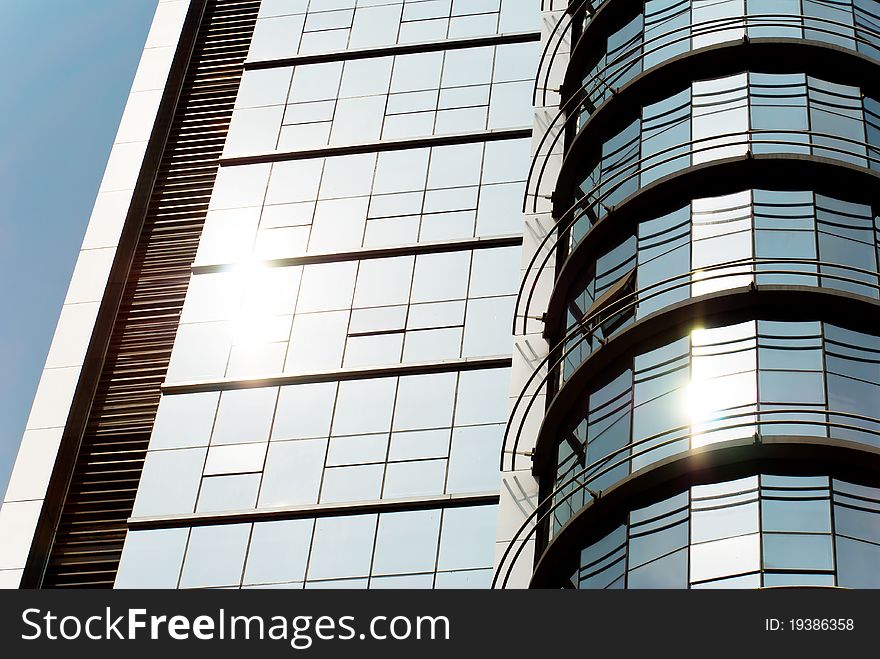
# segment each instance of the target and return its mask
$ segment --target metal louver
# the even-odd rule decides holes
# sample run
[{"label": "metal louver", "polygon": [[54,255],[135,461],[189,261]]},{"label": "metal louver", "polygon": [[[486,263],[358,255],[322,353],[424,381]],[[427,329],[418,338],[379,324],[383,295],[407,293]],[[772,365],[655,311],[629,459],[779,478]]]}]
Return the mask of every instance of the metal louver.
[{"label": "metal louver", "polygon": [[119,309],[113,323],[108,347],[60,513],[42,579],[41,587],[112,587],[136,493],[190,275],[216,175],[259,6],[259,0],[208,0],[195,41],[154,183]]}]

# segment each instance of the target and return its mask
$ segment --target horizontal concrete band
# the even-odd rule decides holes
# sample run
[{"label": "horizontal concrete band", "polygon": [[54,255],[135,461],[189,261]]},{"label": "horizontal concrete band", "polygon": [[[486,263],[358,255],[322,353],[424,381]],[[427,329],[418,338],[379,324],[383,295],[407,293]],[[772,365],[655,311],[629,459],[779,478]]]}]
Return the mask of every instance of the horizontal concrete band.
[{"label": "horizontal concrete band", "polygon": [[403,139],[383,140],[350,145],[332,146],[294,151],[265,153],[221,158],[220,167],[250,164],[255,164],[369,153],[452,145],[515,139],[531,138],[533,130],[529,128],[501,129]]},{"label": "horizontal concrete band", "polygon": [[128,519],[129,530],[140,530],[161,529],[196,526],[206,526],[308,518],[327,517],[361,514],[498,504],[499,494],[495,491],[469,494],[452,494],[427,497],[368,501],[281,507],[256,510],[245,510],[214,513],[199,513],[133,518]]},{"label": "horizontal concrete band", "polygon": [[541,37],[540,32],[519,32],[515,33],[493,35],[401,44],[300,55],[284,58],[245,61],[245,70],[255,70],[329,62],[383,57],[388,56],[470,48],[539,41]]},{"label": "horizontal concrete band", "polygon": [[510,367],[513,359],[509,356],[493,356],[408,364],[400,364],[380,367],[339,369],[293,374],[285,374],[247,379],[225,379],[165,384],[162,388],[162,395],[169,395],[265,387],[284,385],[363,379],[471,370],[502,368]]},{"label": "horizontal concrete band", "polygon": [[[500,247],[518,246],[523,243],[523,234],[511,234],[502,236],[482,237],[451,241],[417,243],[405,245],[355,250],[343,252],[311,254],[301,256],[260,261],[260,266],[279,267],[383,258],[426,253],[436,253],[460,251],[471,249],[488,249]],[[221,272],[238,267],[236,263],[196,265],[192,269],[194,274]]]}]

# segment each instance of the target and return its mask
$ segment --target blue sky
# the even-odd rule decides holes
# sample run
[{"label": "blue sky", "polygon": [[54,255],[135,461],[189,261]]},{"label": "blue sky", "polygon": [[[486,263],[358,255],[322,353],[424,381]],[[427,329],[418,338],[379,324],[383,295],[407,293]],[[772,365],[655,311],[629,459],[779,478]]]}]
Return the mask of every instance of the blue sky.
[{"label": "blue sky", "polygon": [[78,251],[155,8],[158,0],[2,0],[3,19],[0,23],[0,60],[5,63],[2,75],[4,90],[0,113],[0,310],[0,495],[5,488]]}]

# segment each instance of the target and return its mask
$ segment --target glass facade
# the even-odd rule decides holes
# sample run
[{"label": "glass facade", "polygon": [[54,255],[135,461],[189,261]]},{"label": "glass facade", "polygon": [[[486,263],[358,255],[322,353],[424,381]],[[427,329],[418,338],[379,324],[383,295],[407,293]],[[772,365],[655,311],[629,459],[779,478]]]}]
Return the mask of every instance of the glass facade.
[{"label": "glass facade", "polygon": [[639,218],[639,223],[586,258],[566,301],[566,330],[565,359],[561,377],[565,379],[608,338],[642,318],[693,297],[757,284],[824,287],[880,300],[878,256],[880,252],[880,218],[870,204],[843,200],[804,190],[765,190],[755,189],[709,198],[699,198],[663,216]]},{"label": "glass facade", "polygon": [[[494,580],[495,587],[515,587],[527,563],[531,569],[529,585],[542,588],[752,588],[786,586],[875,587],[880,570],[876,512],[880,478],[873,469],[880,449],[878,301],[880,297],[880,160],[880,92],[875,83],[880,51],[880,19],[875,1],[775,0],[606,2],[570,9],[572,53],[548,43],[542,70],[562,67],[559,110],[542,140],[528,189],[536,198],[529,210],[546,217],[550,232],[525,255],[530,270],[517,296],[517,314],[545,319],[548,355],[532,361],[508,425],[503,466],[510,479],[524,478],[517,451],[528,453],[536,483],[535,505],[509,537]],[[549,205],[542,206],[539,192],[557,178]],[[546,301],[541,297],[542,277],[553,282]]]},{"label": "glass facade", "polygon": [[880,393],[880,338],[872,334],[846,329],[830,322],[760,320],[724,326],[703,326],[682,337],[646,351],[641,345],[631,357],[623,358],[585,389],[586,405],[579,401],[566,420],[557,450],[555,527],[559,528],[591,499],[587,489],[604,490],[631,474],[667,457],[728,440],[755,436],[789,435],[843,439],[875,447],[880,446],[880,424],[876,411]]},{"label": "glass facade", "polygon": [[726,0],[719,2],[708,0],[646,0],[631,4],[613,20],[614,26],[608,34],[593,38],[588,21],[578,48],[587,51],[581,93],[584,97],[579,121],[582,125],[597,107],[610,97],[613,90],[621,87],[641,73],[690,52],[715,45],[750,39],[796,39],[834,45],[876,59],[880,58],[880,12],[874,0]]},{"label": "glass facade", "polygon": [[[168,214],[137,247],[122,312],[97,324],[130,327],[125,351],[109,333],[115,384],[99,381],[95,416],[76,399],[89,435],[76,465],[109,454],[103,487],[128,497],[112,526],[91,529],[89,556],[122,556],[93,582],[123,588],[681,588],[880,585],[880,477],[865,465],[880,464],[880,93],[880,14],[871,0],[653,0],[557,4],[532,0],[268,0],[249,6],[215,0],[204,19],[241,28],[239,59],[218,68],[207,55],[198,61],[232,86],[210,136],[167,141],[157,180],[166,192],[150,205]],[[0,554],[0,578],[32,584],[84,585],[97,558],[71,558],[71,524],[61,521],[33,536],[54,552],[40,577],[26,576],[27,549]],[[2,513],[36,526],[45,493],[29,494]],[[59,407],[44,430],[79,439]],[[176,125],[205,123],[197,101]],[[199,168],[210,141],[217,178]],[[156,308],[144,326],[130,320],[150,304]],[[90,492],[69,494],[75,508]],[[203,197],[180,195],[199,184]]]},{"label": "glass facade", "polygon": [[638,110],[622,130],[604,138],[594,154],[588,154],[586,167],[579,171],[571,207],[566,212],[575,218],[571,233],[571,244],[577,244],[595,223],[604,218],[612,208],[643,187],[691,166],[749,154],[787,154],[810,155],[841,161],[873,170],[880,170],[880,102],[864,89],[850,85],[842,85],[801,73],[791,74],[745,72],[720,78],[694,81],[686,88]]},{"label": "glass facade", "polygon": [[513,309],[520,268],[522,233],[521,202],[527,174],[540,11],[537,3],[502,0],[386,3],[263,0],[192,272],[116,580],[116,587],[454,588],[490,586],[500,487],[497,463],[507,414]]},{"label": "glass facade", "polygon": [[751,588],[799,585],[806,586],[877,587],[880,546],[878,542],[880,489],[822,476],[797,477],[762,474],[742,479],[692,487],[679,494],[623,515],[614,530],[581,549],[579,563],[569,586],[579,588]]}]

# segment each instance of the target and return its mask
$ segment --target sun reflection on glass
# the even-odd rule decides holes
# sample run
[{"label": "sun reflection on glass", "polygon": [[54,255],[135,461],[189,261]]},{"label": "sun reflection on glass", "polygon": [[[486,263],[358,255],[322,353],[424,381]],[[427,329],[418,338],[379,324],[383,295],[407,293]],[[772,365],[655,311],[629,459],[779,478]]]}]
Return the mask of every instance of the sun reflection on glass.
[{"label": "sun reflection on glass", "polygon": [[755,432],[755,406],[757,402],[756,355],[754,334],[750,322],[740,326],[694,330],[691,335],[692,343],[691,380],[687,387],[685,400],[691,425],[691,446],[695,448],[736,438],[747,437]]},{"label": "sun reflection on glass", "polygon": [[270,269],[259,261],[248,261],[235,266],[230,272],[235,274],[228,294],[240,296],[241,300],[238,310],[231,320],[234,343],[238,345],[263,343],[270,340],[274,330],[269,300],[271,293],[264,284],[263,280]]}]

